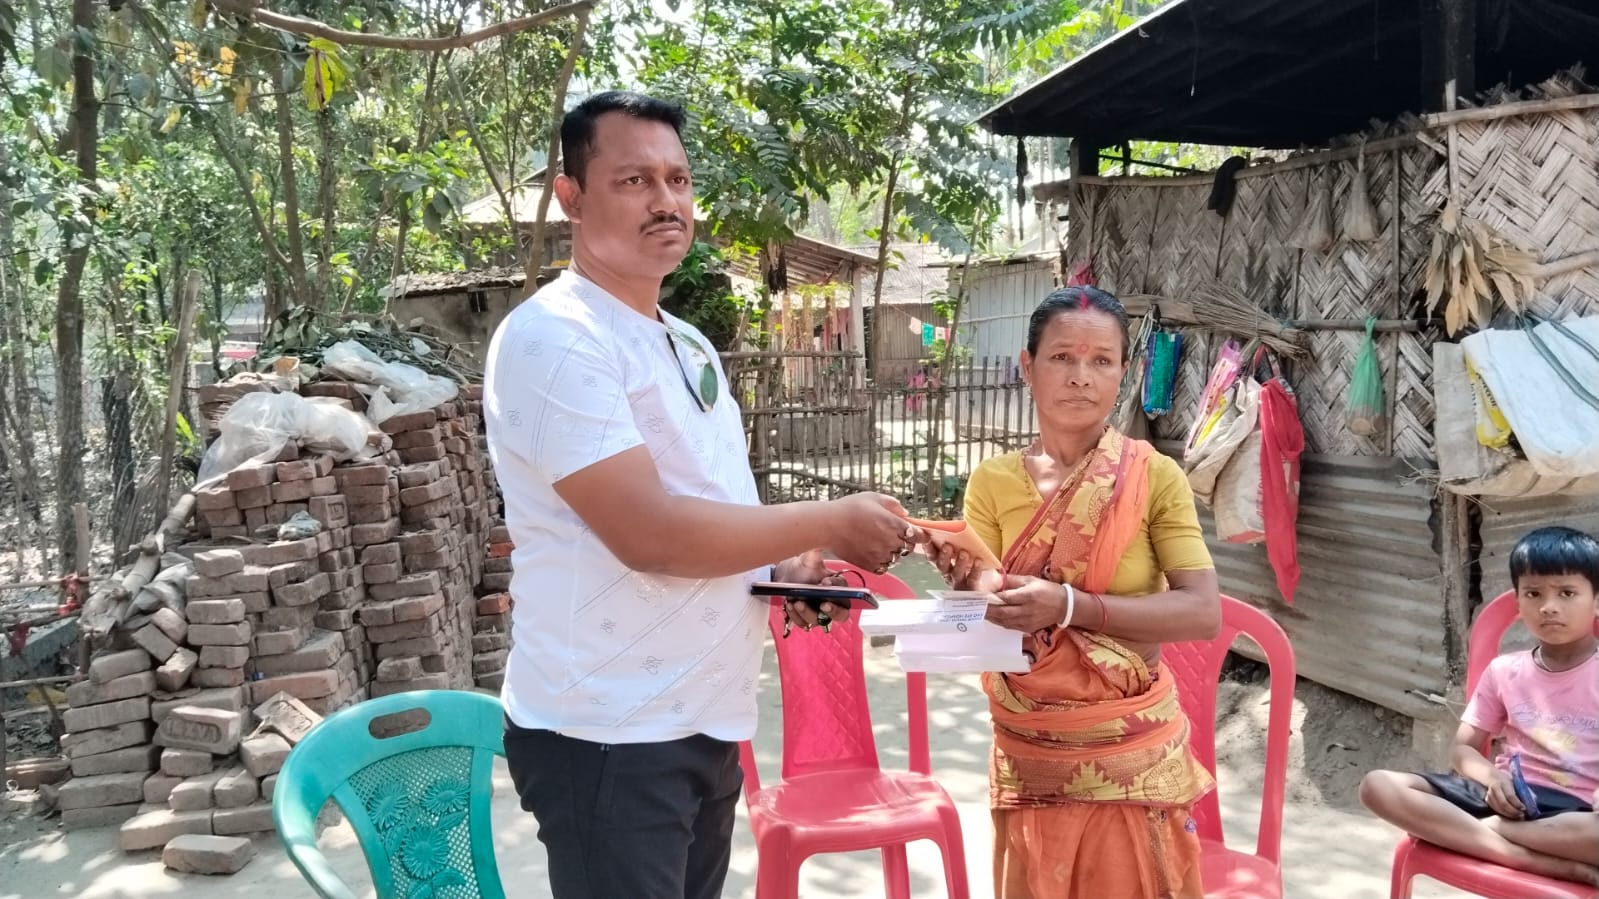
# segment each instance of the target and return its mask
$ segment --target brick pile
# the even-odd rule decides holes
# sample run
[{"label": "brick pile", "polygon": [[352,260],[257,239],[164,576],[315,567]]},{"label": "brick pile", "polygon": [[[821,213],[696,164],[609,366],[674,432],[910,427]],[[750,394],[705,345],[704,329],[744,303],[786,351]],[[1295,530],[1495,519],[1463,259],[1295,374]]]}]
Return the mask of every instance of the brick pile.
[{"label": "brick pile", "polygon": [[142,783],[157,766],[160,752],[151,745],[153,695],[157,690],[154,658],[145,648],[132,648],[100,655],[92,661],[87,678],[67,688],[69,708],[63,715],[64,734],[60,743],[74,777],[60,788],[57,803],[65,828],[115,825],[135,815],[143,798]]},{"label": "brick pile", "polygon": [[360,529],[350,523],[345,493],[349,468],[336,468],[328,455],[314,455],[301,459],[249,465],[229,473],[225,482],[197,493],[198,518],[213,539],[230,535],[234,526],[216,524],[229,519],[227,504],[246,519],[246,533],[252,535],[303,513],[316,521],[317,533],[299,538],[237,545],[193,545],[195,573],[186,583],[189,643],[199,649],[199,666],[192,677],[198,687],[247,686],[250,701],[258,703],[279,692],[287,692],[321,715],[363,699],[370,663],[364,639],[348,611],[365,600],[364,587],[352,548]]},{"label": "brick pile", "polygon": [[512,544],[506,527],[502,524],[490,529],[479,587],[482,594],[477,601],[472,642],[473,651],[472,668],[478,687],[498,690],[503,684],[505,667],[511,644],[511,612],[512,602],[510,594]]},{"label": "brick pile", "polygon": [[[368,698],[411,690],[500,686],[509,642],[510,540],[497,521],[499,493],[487,460],[479,388],[467,387],[456,402],[384,420],[368,440],[374,457],[344,464],[290,444],[275,460],[248,464],[196,493],[195,542],[179,548],[192,567],[181,598],[114,631],[110,651],[94,659],[87,679],[69,689],[63,746],[74,776],[59,792],[66,826],[122,825],[120,843],[127,852],[165,847],[178,870],[223,870],[248,862],[248,852],[226,839],[272,829],[270,802],[274,777],[293,744],[314,719]],[[351,384],[331,381],[303,388],[306,395],[334,397],[361,411],[366,401]],[[274,726],[270,709],[301,724]]]},{"label": "brick pile", "polygon": [[240,847],[238,838],[273,831],[272,798],[278,773],[292,748],[321,718],[287,693],[278,694],[253,708],[247,704],[244,686],[198,690],[156,705],[157,723],[153,751],[158,753],[158,770],[140,779],[141,805],[119,826],[118,843],[123,852],[163,849],[163,861],[175,870],[203,873],[232,873],[247,863],[252,853]]}]

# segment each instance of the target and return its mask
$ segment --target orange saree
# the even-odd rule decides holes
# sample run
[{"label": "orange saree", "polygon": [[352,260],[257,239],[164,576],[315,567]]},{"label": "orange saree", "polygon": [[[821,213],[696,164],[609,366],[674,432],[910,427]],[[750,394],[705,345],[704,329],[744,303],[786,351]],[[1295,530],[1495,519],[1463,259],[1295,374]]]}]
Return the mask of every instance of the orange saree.
[{"label": "orange saree", "polygon": [[[1213,786],[1212,778],[1188,750],[1188,721],[1179,708],[1173,679],[1162,665],[1151,671],[1143,658],[1108,636],[1072,628],[1051,628],[1024,640],[1037,660],[1026,674],[984,674],[995,731],[990,773],[995,839],[995,895],[1001,899],[1100,899],[1187,899],[1201,896],[1199,846],[1190,812],[1192,804]],[[1131,542],[1139,535],[1148,501],[1148,462],[1154,448],[1111,430],[1043,505],[1004,556],[1006,572],[1047,578],[1085,591],[1105,592]]]}]

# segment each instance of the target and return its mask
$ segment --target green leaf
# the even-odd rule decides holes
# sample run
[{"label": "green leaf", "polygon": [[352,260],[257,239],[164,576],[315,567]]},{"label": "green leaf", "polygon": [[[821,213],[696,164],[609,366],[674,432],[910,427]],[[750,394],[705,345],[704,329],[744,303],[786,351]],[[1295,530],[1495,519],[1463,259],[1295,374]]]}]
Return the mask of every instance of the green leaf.
[{"label": "green leaf", "polygon": [[303,92],[308,108],[314,111],[323,111],[347,78],[347,70],[340,56],[340,50],[337,45],[323,38],[314,38],[308,44],[309,53],[307,57],[304,72]]},{"label": "green leaf", "polygon": [[47,83],[54,87],[59,88],[67,84],[72,79],[72,60],[70,55],[59,46],[50,45],[40,49],[33,61],[34,70]]}]

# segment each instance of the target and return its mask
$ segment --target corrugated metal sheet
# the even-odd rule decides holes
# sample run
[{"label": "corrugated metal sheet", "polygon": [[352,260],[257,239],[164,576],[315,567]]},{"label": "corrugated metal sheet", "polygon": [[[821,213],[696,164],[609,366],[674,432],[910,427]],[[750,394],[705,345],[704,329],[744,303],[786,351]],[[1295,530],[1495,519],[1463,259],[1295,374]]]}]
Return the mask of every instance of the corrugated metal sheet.
[{"label": "corrugated metal sheet", "polygon": [[1436,717],[1440,709],[1410,691],[1444,694],[1448,675],[1441,559],[1434,543],[1431,488],[1406,482],[1411,470],[1391,460],[1356,457],[1311,457],[1303,464],[1298,549],[1302,574],[1293,606],[1283,603],[1263,547],[1219,543],[1208,511],[1200,513],[1224,592],[1264,608],[1278,620],[1292,641],[1300,676],[1414,717]]},{"label": "corrugated metal sheet", "polygon": [[[967,281],[967,301],[961,316],[963,323],[960,328],[962,343],[970,348],[974,358],[1016,358],[1025,346],[1027,321],[1034,309],[1056,287],[1053,267],[1048,259],[1034,259],[1020,262],[974,266]],[[960,277],[958,270],[952,273],[952,280]]]},{"label": "corrugated metal sheet", "polygon": [[1484,599],[1490,599],[1510,588],[1508,557],[1516,542],[1528,532],[1542,526],[1561,525],[1599,535],[1599,495],[1521,498],[1482,497],[1479,506],[1481,513],[1481,592]]}]

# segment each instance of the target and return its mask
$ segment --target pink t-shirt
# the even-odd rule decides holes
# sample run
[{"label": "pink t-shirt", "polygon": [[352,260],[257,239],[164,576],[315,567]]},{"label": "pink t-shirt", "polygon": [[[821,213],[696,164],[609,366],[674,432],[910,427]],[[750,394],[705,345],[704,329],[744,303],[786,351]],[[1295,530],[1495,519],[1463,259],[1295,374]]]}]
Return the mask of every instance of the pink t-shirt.
[{"label": "pink t-shirt", "polygon": [[1502,737],[1501,752],[1495,764],[1508,772],[1510,753],[1519,751],[1524,775],[1530,783],[1555,789],[1596,805],[1599,796],[1599,654],[1567,671],[1552,673],[1540,668],[1529,651],[1498,656],[1488,666],[1462,718],[1467,724]]}]

